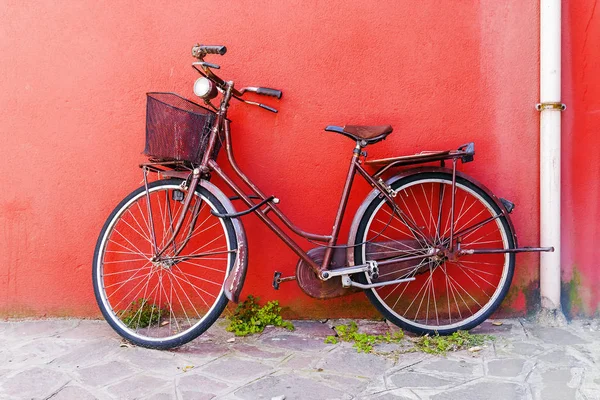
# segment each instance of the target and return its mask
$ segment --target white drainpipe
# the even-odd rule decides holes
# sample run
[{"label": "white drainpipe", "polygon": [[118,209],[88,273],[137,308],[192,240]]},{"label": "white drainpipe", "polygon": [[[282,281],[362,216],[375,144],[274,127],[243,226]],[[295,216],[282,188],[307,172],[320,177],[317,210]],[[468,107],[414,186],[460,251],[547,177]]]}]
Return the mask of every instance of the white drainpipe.
[{"label": "white drainpipe", "polygon": [[543,309],[554,313],[560,312],[561,258],[561,206],[561,111],[565,108],[561,103],[561,0],[541,0],[540,18],[540,102],[537,109],[541,111],[540,122],[540,246],[545,247],[553,246],[556,250],[552,253],[541,253],[540,268],[540,282],[541,304]]}]

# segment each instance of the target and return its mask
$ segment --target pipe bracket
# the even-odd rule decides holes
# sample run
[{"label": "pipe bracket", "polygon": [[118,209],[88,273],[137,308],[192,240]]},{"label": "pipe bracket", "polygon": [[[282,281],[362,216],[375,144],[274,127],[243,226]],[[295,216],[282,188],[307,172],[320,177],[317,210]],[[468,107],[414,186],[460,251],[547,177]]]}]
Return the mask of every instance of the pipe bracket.
[{"label": "pipe bracket", "polygon": [[540,111],[540,112],[544,110],[550,110],[565,111],[567,106],[563,103],[557,102],[546,102],[544,103],[539,103],[535,105],[536,110]]}]

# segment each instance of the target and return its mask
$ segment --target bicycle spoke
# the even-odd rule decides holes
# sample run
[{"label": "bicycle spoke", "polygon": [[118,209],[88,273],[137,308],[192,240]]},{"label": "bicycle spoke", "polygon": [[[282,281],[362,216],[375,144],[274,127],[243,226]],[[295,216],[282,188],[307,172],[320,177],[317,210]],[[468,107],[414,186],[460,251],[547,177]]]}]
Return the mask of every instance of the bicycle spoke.
[{"label": "bicycle spoke", "polygon": [[[184,314],[189,326],[193,325],[190,320],[185,307],[184,306],[182,301],[179,295],[176,290],[175,294],[178,300],[182,310]],[[168,274],[170,282],[172,287],[174,286],[173,284],[172,273],[171,273],[169,274]],[[175,281],[179,286],[181,289],[181,284],[180,286],[179,283]],[[186,293],[182,288],[182,289],[184,291],[184,295]],[[192,305],[193,307],[193,303],[191,303]],[[189,301],[189,296],[188,299]]]},{"label": "bicycle spoke", "polygon": [[[182,287],[180,281],[181,279],[178,277],[173,273],[171,273],[171,277],[174,278],[174,282],[180,287],[183,293],[192,307],[198,318],[202,318],[200,314],[194,305],[194,304],[190,299],[188,295],[186,290]],[[202,296],[199,296],[207,307],[208,307],[208,305]],[[188,318],[188,322],[191,326],[191,320],[190,322]]]},{"label": "bicycle spoke", "polygon": [[139,255],[143,257],[145,257],[149,260],[150,258],[148,257],[143,253],[139,251],[135,251],[126,246],[123,245],[110,239],[109,238],[108,243],[114,244],[124,249],[129,250],[130,253],[133,254]]},{"label": "bicycle spoke", "polygon": [[223,273],[226,272],[221,269],[216,268],[207,266],[203,264],[201,264],[197,262],[192,262],[196,260],[189,261],[191,260],[184,260],[180,263],[190,264],[196,267],[200,267],[204,269],[210,270]]},{"label": "bicycle spoke", "polygon": [[[423,223],[427,224],[427,217],[426,219],[421,208],[418,202],[414,202],[417,204],[417,208],[422,219]],[[414,198],[418,197],[414,195],[413,189],[411,186],[409,189],[413,198]],[[414,222],[414,217],[413,220]]]},{"label": "bicycle spoke", "polygon": [[116,285],[120,285],[113,293],[117,292],[122,287],[133,280],[143,278],[143,276],[137,276],[137,273],[147,268],[149,268],[151,272],[152,268],[149,264],[147,267],[145,266],[137,270],[138,271],[129,278],[123,281],[108,285],[105,285],[105,289],[109,288]]},{"label": "bicycle spoke", "polygon": [[[122,222],[126,224],[128,226],[135,232],[151,244],[152,243],[150,238],[143,233],[141,231],[134,227],[130,224],[124,219],[122,219]],[[142,228],[141,227],[135,218],[134,220],[138,226],[138,227]],[[132,213],[128,210],[129,213],[131,214]]]},{"label": "bicycle spoke", "polygon": [[134,245],[132,243],[129,239],[120,232],[119,231],[118,229],[114,228],[113,231],[114,232],[121,236],[124,239],[138,252],[138,254],[142,255],[145,254]]},{"label": "bicycle spoke", "polygon": [[[388,227],[401,233],[407,235],[411,235],[413,234],[403,231],[403,230],[393,226],[394,225],[389,224]],[[375,221],[380,223],[385,226],[387,223],[380,220],[381,219],[376,219]],[[399,221],[399,219],[398,218],[394,216],[395,219]]]},{"label": "bicycle spoke", "polygon": [[140,258],[136,259],[121,260],[115,261],[105,261],[104,264],[111,264],[122,263],[133,262],[144,261],[148,261],[148,259],[146,258]]},{"label": "bicycle spoke", "polygon": [[[464,271],[465,269],[472,272],[474,276],[478,277],[481,280],[488,284],[490,287],[495,288],[495,284],[492,283],[479,274],[481,273],[485,274],[489,274],[493,276],[498,276],[494,274],[493,274],[470,267],[464,266],[461,262],[457,262],[456,265],[457,265]],[[468,277],[472,279],[470,275],[465,272],[465,273]],[[491,295],[487,296],[491,298]]]},{"label": "bicycle spoke", "polygon": [[179,270],[179,272],[187,277],[192,277],[201,281],[209,283],[216,286],[220,288],[222,285],[222,283],[212,281],[208,279],[203,278],[193,274],[184,272],[181,270]]},{"label": "bicycle spoke", "polygon": [[[140,280],[125,296],[123,296],[119,302],[113,305],[113,309],[118,308],[119,305],[128,298],[139,285],[143,284],[144,280]],[[151,268],[150,271],[148,275],[148,279],[146,280],[147,284],[150,282],[150,279],[153,274],[153,270]],[[111,296],[115,295],[117,291],[121,289],[124,286],[120,286],[120,287],[109,295],[106,297],[110,299]],[[143,275],[138,278],[143,279]],[[141,290],[137,292],[141,292]]]},{"label": "bicycle spoke", "polygon": [[438,212],[438,216],[436,224],[435,241],[435,243],[439,243],[441,239],[441,234],[440,230],[441,228],[442,210],[444,199],[446,185],[442,183],[440,183],[439,197]]}]

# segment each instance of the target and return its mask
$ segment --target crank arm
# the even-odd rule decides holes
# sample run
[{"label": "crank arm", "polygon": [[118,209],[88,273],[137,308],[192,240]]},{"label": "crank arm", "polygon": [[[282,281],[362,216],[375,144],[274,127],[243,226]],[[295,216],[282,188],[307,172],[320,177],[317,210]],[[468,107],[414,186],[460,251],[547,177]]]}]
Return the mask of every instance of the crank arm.
[{"label": "crank arm", "polygon": [[460,255],[487,254],[495,254],[512,253],[535,252],[554,252],[554,247],[522,247],[524,248],[506,249],[461,249],[459,252]]},{"label": "crank arm", "polygon": [[398,258],[387,259],[382,261],[367,261],[367,263],[351,267],[339,268],[332,270],[326,270],[321,273],[321,280],[327,280],[336,276],[349,275],[364,272],[372,272],[373,268],[377,268],[378,265],[384,265],[415,260],[421,260],[435,256],[438,252],[438,250],[431,248],[427,254]]},{"label": "crank arm", "polygon": [[321,275],[322,280],[327,280],[333,277],[358,273],[365,272],[369,270],[369,265],[365,264],[351,267],[339,268],[339,269],[323,271]]},{"label": "crank arm", "polygon": [[383,282],[374,283],[368,284],[363,284],[353,281],[348,275],[342,276],[342,285],[345,287],[351,287],[349,286],[356,287],[362,289],[368,289],[380,287],[390,285],[413,281],[417,278],[412,277]]}]

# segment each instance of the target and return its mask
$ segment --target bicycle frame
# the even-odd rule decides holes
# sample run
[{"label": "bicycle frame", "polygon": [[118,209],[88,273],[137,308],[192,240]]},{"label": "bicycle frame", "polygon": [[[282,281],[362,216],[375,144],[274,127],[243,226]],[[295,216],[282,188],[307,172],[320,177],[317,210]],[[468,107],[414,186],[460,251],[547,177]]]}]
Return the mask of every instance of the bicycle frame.
[{"label": "bicycle frame", "polygon": [[[370,164],[384,166],[372,175],[364,169],[361,157],[366,155],[361,150],[367,144],[358,140],[353,151],[346,179],[335,218],[331,234],[325,235],[304,231],[294,224],[276,205],[279,199],[264,194],[242,171],[235,160],[231,140],[230,124],[226,117],[228,106],[232,96],[238,97],[239,92],[233,88],[233,82],[224,82],[225,88],[215,124],[211,132],[208,145],[200,165],[193,169],[191,173],[186,171],[160,171],[165,176],[183,178],[190,182],[184,202],[184,207],[171,238],[163,248],[157,250],[157,258],[170,246],[178,235],[191,202],[192,196],[202,177],[210,177],[211,172],[217,174],[234,193],[250,208],[246,211],[235,215],[221,215],[220,217],[232,218],[252,211],[295,253],[305,262],[321,280],[329,279],[332,275],[327,273],[338,238],[355,175],[359,174],[388,201],[395,213],[412,232],[417,240],[422,240],[433,247],[433,243],[422,231],[392,200],[396,193],[381,179],[381,175],[392,167],[440,161],[444,165],[445,160],[452,160],[452,190],[451,221],[449,241],[449,248],[445,250],[436,249],[427,255],[394,258],[377,262],[382,265],[443,254],[454,256],[473,254],[474,250],[461,250],[454,247],[454,238],[458,235],[463,235],[504,215],[508,218],[508,210],[501,204],[502,212],[460,232],[454,232],[454,208],[457,168],[458,159],[468,163],[473,159],[474,149],[471,144],[463,146],[455,151],[428,153],[367,162]],[[296,235],[310,240],[322,242],[326,250],[320,266],[270,217],[271,212],[288,228]],[[225,145],[228,162],[239,179],[250,188],[253,194],[249,195],[222,170],[216,161],[210,157],[217,142],[222,135],[225,139]],[[513,249],[481,249],[475,250],[478,254],[491,253],[511,253],[537,251],[553,251],[553,248],[515,248]],[[147,172],[154,163],[142,164]],[[250,196],[256,196],[261,201],[254,203]],[[336,276],[344,273],[338,272]],[[264,205],[264,209],[259,208]]]}]

